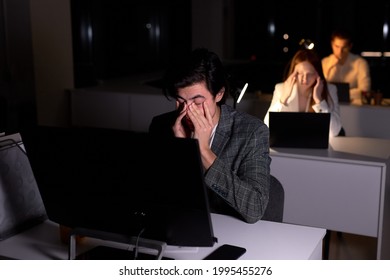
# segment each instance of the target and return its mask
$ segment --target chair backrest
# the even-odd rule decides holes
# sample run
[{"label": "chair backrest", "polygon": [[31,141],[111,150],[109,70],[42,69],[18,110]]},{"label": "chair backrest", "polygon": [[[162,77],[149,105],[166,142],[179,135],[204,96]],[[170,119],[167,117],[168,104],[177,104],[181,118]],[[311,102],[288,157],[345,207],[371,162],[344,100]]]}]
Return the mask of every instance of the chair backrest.
[{"label": "chair backrest", "polygon": [[17,134],[16,140],[12,137],[0,137],[0,241],[29,228],[47,219],[45,208],[26,153],[25,152],[19,135]]},{"label": "chair backrest", "polygon": [[284,200],[284,189],[281,183],[277,178],[272,175],[270,175],[270,186],[269,201],[265,212],[263,216],[262,220],[265,220],[279,222],[283,222]]}]

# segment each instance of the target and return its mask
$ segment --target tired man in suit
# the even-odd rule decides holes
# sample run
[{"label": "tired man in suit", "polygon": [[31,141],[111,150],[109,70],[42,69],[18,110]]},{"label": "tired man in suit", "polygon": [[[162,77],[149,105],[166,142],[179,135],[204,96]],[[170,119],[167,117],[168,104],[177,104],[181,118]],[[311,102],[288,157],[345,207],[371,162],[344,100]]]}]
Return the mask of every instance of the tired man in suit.
[{"label": "tired man in suit", "polygon": [[[163,91],[167,98],[176,100],[176,110],[154,117],[150,125],[149,132],[154,135],[167,137],[191,137],[198,140],[204,170],[205,182],[209,190],[210,205],[212,212],[237,216],[250,224],[262,219],[269,199],[270,177],[269,132],[268,127],[258,118],[236,110],[225,104],[226,97],[228,93],[228,84],[224,67],[218,56],[213,52],[203,48],[197,48],[186,58],[182,58],[168,70],[163,80]],[[183,156],[187,155],[183,150]]]}]

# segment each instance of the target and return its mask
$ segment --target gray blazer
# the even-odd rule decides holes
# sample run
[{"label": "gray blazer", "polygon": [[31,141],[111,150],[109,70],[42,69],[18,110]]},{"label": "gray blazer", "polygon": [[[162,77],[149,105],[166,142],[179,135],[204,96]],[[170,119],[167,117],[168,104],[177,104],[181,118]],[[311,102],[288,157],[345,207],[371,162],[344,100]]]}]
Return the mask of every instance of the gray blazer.
[{"label": "gray blazer", "polygon": [[[205,182],[209,189],[209,197],[211,210],[216,213],[226,214],[240,217],[240,218],[249,223],[253,223],[261,219],[265,211],[269,199],[270,177],[269,134],[268,128],[260,119],[243,112],[237,111],[230,106],[226,105],[221,105],[221,114],[212,145],[212,150],[217,156],[217,158],[209,169],[205,172]],[[149,131],[153,134],[164,135],[173,135],[171,128],[178,113],[170,112],[153,118]]]},{"label": "gray blazer", "polygon": [[[205,181],[208,187],[241,215],[246,222],[252,223],[261,219],[268,203],[270,182],[270,164],[271,160],[269,156],[269,131],[267,126],[259,119],[248,114],[234,110],[231,106],[221,105],[221,116],[217,127],[212,145],[212,150],[218,157],[207,171],[205,175]],[[214,205],[218,213],[218,206]],[[216,199],[211,195],[211,199]],[[215,200],[214,204],[219,204]]]}]

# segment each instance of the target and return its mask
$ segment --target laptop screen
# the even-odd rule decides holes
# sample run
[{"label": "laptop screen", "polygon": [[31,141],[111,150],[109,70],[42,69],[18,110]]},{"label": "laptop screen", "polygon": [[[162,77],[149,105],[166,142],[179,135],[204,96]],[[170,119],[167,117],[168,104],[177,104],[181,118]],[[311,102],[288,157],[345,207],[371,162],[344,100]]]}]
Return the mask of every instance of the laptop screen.
[{"label": "laptop screen", "polygon": [[330,113],[295,112],[269,112],[270,147],[301,148],[323,149],[327,149],[329,144]]}]

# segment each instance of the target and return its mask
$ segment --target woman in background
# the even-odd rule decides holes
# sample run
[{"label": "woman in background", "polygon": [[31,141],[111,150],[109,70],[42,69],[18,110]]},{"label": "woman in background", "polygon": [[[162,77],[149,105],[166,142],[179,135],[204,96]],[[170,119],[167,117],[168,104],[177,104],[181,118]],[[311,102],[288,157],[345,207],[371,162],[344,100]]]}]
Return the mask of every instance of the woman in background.
[{"label": "woman in background", "polygon": [[342,129],[339,106],[337,94],[337,90],[335,86],[326,82],[322,69],[321,60],[313,50],[303,49],[294,54],[289,66],[289,70],[283,83],[276,84],[271,104],[263,121],[269,126],[269,111],[281,112],[285,111],[300,112],[331,113],[330,130],[330,136],[338,136]]}]

